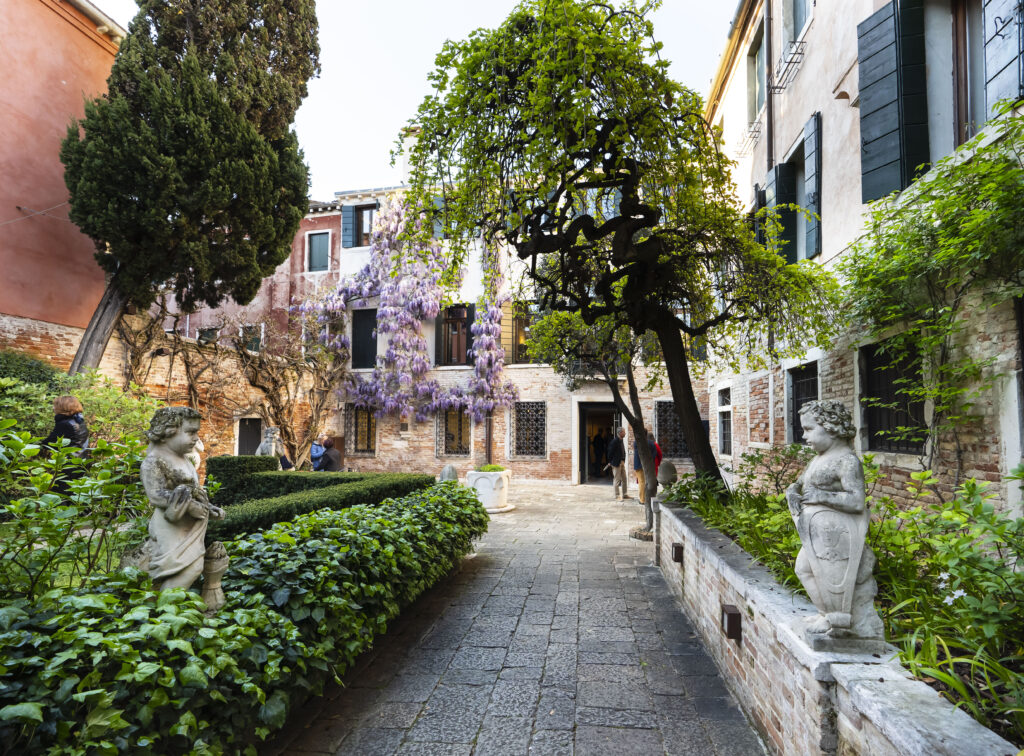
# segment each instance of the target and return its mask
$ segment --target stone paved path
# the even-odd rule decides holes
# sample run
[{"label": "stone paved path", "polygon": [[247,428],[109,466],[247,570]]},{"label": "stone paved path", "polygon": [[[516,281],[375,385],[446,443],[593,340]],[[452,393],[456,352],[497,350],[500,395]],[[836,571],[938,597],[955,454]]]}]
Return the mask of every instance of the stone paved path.
[{"label": "stone paved path", "polygon": [[303,708],[264,753],[286,754],[498,756],[522,754],[643,756],[647,754],[746,756],[765,752],[731,697],[653,563],[653,546],[628,539],[628,529],[643,519],[639,504],[614,502],[608,485],[566,486],[513,481],[514,512],[495,515],[474,556],[466,560],[462,570],[420,597],[346,678],[345,687],[335,686]]}]

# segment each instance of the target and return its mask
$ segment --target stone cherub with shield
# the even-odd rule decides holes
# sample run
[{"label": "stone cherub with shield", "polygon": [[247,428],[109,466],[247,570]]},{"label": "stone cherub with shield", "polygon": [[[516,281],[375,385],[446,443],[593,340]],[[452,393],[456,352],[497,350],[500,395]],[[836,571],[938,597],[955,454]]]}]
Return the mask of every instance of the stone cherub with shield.
[{"label": "stone cherub with shield", "polygon": [[870,516],[861,461],[853,451],[851,442],[856,432],[850,413],[840,401],[826,400],[806,403],[800,410],[800,419],[806,441],[817,454],[797,481],[786,490],[787,501],[802,543],[796,565],[796,572],[819,613],[806,628],[810,642],[832,639],[882,641],[884,628],[872,601],[878,590],[872,572],[877,559],[865,542]]}]

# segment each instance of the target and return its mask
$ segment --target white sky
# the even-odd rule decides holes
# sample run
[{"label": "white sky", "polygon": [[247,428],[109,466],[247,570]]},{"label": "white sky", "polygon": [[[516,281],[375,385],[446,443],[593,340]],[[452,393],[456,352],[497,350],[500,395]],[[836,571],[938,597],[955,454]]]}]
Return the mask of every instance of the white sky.
[{"label": "white sky", "polygon": [[[498,26],[519,0],[383,0],[373,3],[318,0],[322,72],[319,79],[309,82],[309,95],[297,114],[295,127],[311,173],[311,199],[330,200],[336,191],[395,185],[401,181],[398,169],[390,166],[390,152],[400,128],[404,127],[428,91],[427,75],[445,38],[462,39],[475,28]],[[666,0],[653,17],[656,38],[664,43],[662,57],[672,62],[672,77],[706,96],[738,0]],[[135,0],[94,0],[95,4],[126,28],[136,10]]]}]

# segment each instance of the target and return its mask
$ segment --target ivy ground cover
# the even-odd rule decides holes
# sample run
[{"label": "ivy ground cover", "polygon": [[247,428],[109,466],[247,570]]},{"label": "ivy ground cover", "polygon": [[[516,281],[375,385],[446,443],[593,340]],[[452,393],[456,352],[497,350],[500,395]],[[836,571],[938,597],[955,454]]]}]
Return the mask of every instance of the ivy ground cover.
[{"label": "ivy ground cover", "polygon": [[283,725],[290,709],[319,690],[331,675],[340,675],[406,605],[451,570],[486,528],[488,517],[472,490],[449,482],[375,505],[312,512],[225,544],[233,561],[225,580],[228,603],[214,618],[206,617],[196,594],[180,590],[157,593],[143,573],[131,570],[86,579],[77,590],[53,589],[32,602],[17,600],[0,604],[0,752],[71,754],[186,754],[255,753],[254,743]]}]

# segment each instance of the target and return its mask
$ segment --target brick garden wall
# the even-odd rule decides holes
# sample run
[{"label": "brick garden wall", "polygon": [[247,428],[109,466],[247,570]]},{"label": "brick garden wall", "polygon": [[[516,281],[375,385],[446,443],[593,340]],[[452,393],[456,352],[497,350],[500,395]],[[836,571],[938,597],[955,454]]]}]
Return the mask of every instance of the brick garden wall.
[{"label": "brick garden wall", "polygon": [[[809,601],[776,584],[772,576],[726,536],[706,528],[698,518],[686,509],[661,507],[656,519],[656,552],[661,570],[734,694],[772,753],[796,756],[912,753],[957,756],[970,753],[1013,756],[1015,747],[949,704],[923,683],[913,680],[899,664],[892,646],[887,654],[845,654],[814,652],[803,640],[802,620],[817,613]],[[742,618],[742,637],[738,642],[726,638],[721,626],[722,605],[737,606]],[[672,561],[672,543],[683,544],[683,563]]]}]

